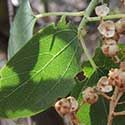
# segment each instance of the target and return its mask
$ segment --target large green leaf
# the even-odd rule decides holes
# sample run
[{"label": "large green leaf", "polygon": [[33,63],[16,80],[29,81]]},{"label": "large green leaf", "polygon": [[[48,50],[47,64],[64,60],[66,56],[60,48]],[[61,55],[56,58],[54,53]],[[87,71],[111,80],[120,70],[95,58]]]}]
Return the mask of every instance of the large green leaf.
[{"label": "large green leaf", "polygon": [[23,47],[26,42],[32,37],[33,27],[36,19],[35,18],[32,13],[31,6],[30,8],[29,0],[23,0],[21,6],[20,4],[20,8],[19,8],[14,20],[12,27],[10,31],[10,35],[8,49],[8,59],[9,59],[22,47]]},{"label": "large green leaf", "polygon": [[74,77],[79,70],[80,69],[79,64],[78,54],[79,48],[77,38],[77,33],[65,24],[62,28],[62,20],[57,26],[57,27],[53,24],[40,31],[21,49],[3,68],[0,73],[1,78],[0,81],[1,88],[0,95],[0,117],[12,118],[30,116],[42,111],[46,109],[51,106],[55,102],[58,97],[63,97],[67,95],[72,89],[76,83]]}]

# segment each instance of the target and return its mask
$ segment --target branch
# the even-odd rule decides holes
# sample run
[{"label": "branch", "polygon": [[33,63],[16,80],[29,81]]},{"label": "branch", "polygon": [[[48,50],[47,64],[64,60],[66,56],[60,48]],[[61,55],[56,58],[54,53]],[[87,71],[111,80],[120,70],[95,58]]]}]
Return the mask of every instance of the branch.
[{"label": "branch", "polygon": [[83,16],[84,15],[84,11],[79,11],[81,12],[52,12],[44,13],[36,15],[35,14],[36,19],[37,19],[48,16],[63,16],[61,15],[70,16]]},{"label": "branch", "polygon": [[121,102],[119,102],[118,105],[120,105],[125,104],[125,101]]},{"label": "branch", "polygon": [[84,53],[85,53],[93,68],[95,71],[97,68],[97,67],[90,54],[88,49],[87,48],[85,44],[85,42],[84,38],[86,34],[86,30],[85,30],[87,22],[88,22],[87,19],[91,14],[93,11],[98,2],[98,0],[91,0],[90,4],[89,5],[85,11],[84,16],[79,25],[78,30],[78,36],[81,44],[84,51]]},{"label": "branch", "polygon": [[125,111],[120,111],[122,112],[114,112],[113,114],[114,116],[118,116],[125,115]]},{"label": "branch", "polygon": [[91,0],[90,4],[89,5],[85,11],[84,14],[84,16],[79,25],[78,30],[78,35],[80,33],[83,28],[85,28],[88,21],[87,18],[89,18],[91,14],[95,8],[96,4],[97,6],[98,0]]},{"label": "branch", "polygon": [[123,94],[123,92],[119,92],[118,88],[116,86],[110,102],[109,112],[108,121],[107,125],[112,125],[112,122],[115,115],[114,112],[120,98]]},{"label": "branch", "polygon": [[[103,20],[114,19],[116,19],[125,18],[125,14],[114,14],[116,15],[111,15],[105,16],[104,15]],[[96,21],[100,21],[100,17],[87,17],[87,21],[92,22]]]},{"label": "branch", "polygon": [[80,41],[81,44],[85,54],[87,57],[93,68],[95,71],[97,68],[97,67],[90,54],[88,49],[85,44],[84,36],[80,35],[79,37]]},{"label": "branch", "polygon": [[109,101],[111,101],[111,97],[106,94],[102,92],[99,93],[99,94]]}]

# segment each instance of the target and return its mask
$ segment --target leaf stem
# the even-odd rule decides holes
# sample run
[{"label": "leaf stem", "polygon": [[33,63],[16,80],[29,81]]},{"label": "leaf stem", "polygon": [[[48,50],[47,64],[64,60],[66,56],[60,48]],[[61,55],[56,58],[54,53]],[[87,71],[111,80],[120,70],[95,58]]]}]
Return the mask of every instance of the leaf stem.
[{"label": "leaf stem", "polygon": [[85,44],[85,42],[84,38],[86,34],[86,30],[85,30],[87,22],[88,22],[87,18],[90,17],[90,16],[98,2],[98,0],[91,0],[90,4],[89,5],[85,11],[84,16],[79,25],[78,30],[78,36],[81,44],[84,51],[84,53],[85,53],[93,68],[95,71],[97,68],[97,67],[90,54],[88,49],[87,48]]},{"label": "leaf stem", "polygon": [[70,16],[83,16],[84,15],[84,11],[79,11],[81,12],[52,12],[44,13],[36,15],[35,14],[36,19],[37,19],[48,16],[63,16],[61,15]]}]

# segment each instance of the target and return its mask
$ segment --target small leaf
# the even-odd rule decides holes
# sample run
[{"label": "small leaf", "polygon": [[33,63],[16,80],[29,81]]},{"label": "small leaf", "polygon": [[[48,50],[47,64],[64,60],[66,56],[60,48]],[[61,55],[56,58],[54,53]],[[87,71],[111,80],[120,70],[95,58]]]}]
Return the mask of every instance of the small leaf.
[{"label": "small leaf", "polygon": [[[11,118],[24,117],[33,115],[39,112],[43,111],[55,103],[56,99],[59,97],[63,97],[70,93],[72,89],[76,84],[74,77],[80,69],[78,60],[76,56],[79,50],[76,31],[75,32],[69,28],[63,29],[52,24],[38,32],[16,55],[12,58],[0,72],[1,79],[0,80],[1,89],[0,94],[0,116],[2,117]],[[53,48],[49,49],[53,41]]]},{"label": "small leaf", "polygon": [[19,10],[18,10],[13,23],[12,27],[10,31],[10,35],[8,49],[8,59],[10,59],[16,52],[20,50],[20,47],[21,49],[32,36],[33,28],[33,27],[36,20],[32,13],[31,6],[30,8],[29,0],[23,0],[21,6],[20,4]]}]

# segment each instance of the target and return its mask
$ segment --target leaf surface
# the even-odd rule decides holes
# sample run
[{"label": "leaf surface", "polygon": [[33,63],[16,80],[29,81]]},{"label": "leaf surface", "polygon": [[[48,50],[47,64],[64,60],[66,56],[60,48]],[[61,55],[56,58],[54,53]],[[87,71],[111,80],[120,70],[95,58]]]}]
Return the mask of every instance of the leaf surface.
[{"label": "leaf surface", "polygon": [[[24,117],[33,115],[39,112],[43,111],[49,107],[54,104],[57,98],[66,96],[72,89],[76,84],[74,77],[80,69],[78,57],[79,49],[77,38],[77,33],[69,27],[63,29],[61,24],[56,27],[52,24],[38,32],[16,55],[12,58],[0,72],[1,79],[0,80],[1,89],[0,94],[1,99],[0,100],[0,116],[2,117],[11,118]],[[65,23],[64,21],[59,23]]]}]

